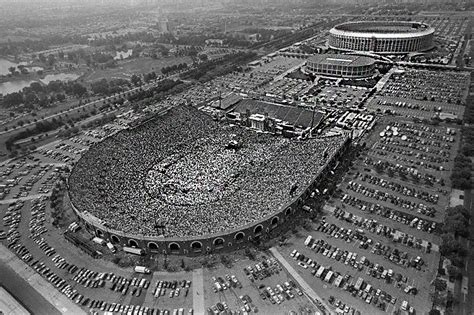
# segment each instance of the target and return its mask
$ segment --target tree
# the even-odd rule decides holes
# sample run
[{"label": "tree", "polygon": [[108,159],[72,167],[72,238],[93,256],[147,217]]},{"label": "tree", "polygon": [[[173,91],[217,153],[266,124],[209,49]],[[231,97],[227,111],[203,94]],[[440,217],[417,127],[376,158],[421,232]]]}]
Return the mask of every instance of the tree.
[{"label": "tree", "polygon": [[47,62],[49,66],[51,66],[55,63],[56,59],[55,61],[55,56],[52,54],[48,55],[48,57]]},{"label": "tree", "polygon": [[138,76],[134,74],[133,74],[131,78],[132,85],[133,83],[136,87],[137,86],[141,83],[141,78]]},{"label": "tree", "polygon": [[429,315],[441,315],[441,312],[437,309],[431,309],[429,313]]},{"label": "tree", "polygon": [[14,75],[16,71],[16,67],[12,66],[7,69],[12,73],[10,74]]},{"label": "tree", "polygon": [[87,91],[87,90],[84,86],[77,82],[75,82],[72,87],[72,93],[78,96],[83,96]]},{"label": "tree", "polygon": [[447,284],[445,280],[438,278],[436,278],[433,283],[434,286],[436,291],[445,291],[447,288]]}]

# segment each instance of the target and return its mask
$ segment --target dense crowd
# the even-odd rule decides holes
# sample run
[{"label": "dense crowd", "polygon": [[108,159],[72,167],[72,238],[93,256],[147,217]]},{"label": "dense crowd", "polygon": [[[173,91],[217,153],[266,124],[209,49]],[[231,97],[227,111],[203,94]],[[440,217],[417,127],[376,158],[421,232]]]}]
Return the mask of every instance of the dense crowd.
[{"label": "dense crowd", "polygon": [[340,147],[344,140],[342,136],[298,141],[250,131],[240,127],[222,125],[212,120],[209,116],[190,107],[181,106],[172,109],[169,113],[132,130],[125,130],[93,146],[80,160],[71,174],[69,181],[72,202],[81,211],[88,211],[106,222],[109,227],[129,233],[170,237],[193,236],[220,232],[251,223],[279,210],[311,182],[329,157]]}]

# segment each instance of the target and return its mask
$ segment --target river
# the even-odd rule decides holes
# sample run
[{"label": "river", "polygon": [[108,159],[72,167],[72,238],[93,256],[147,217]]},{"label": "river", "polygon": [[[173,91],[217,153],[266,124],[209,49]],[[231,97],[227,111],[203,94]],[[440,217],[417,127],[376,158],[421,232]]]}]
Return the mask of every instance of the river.
[{"label": "river", "polygon": [[72,81],[76,80],[79,76],[78,74],[70,73],[60,73],[58,74],[53,74],[47,75],[43,78],[39,80],[22,80],[5,82],[0,84],[0,93],[4,95],[20,91],[25,87],[29,86],[32,82],[39,81],[45,84],[47,84],[52,81],[58,80],[65,81]]}]

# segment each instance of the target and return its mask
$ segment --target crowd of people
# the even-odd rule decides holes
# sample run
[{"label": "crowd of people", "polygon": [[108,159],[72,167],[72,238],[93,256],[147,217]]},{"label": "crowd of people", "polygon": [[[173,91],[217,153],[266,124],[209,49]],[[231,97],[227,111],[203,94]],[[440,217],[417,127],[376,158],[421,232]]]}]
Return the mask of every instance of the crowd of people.
[{"label": "crowd of people", "polygon": [[202,235],[219,232],[243,226],[263,218],[280,209],[310,184],[330,156],[339,149],[344,140],[342,136],[301,141],[254,132],[241,127],[225,125],[213,121],[211,117],[191,107],[179,105],[166,114],[134,129],[122,131],[93,146],[78,162],[69,179],[71,200],[79,211],[87,211],[105,221],[108,227],[128,233],[152,236],[177,237]]}]

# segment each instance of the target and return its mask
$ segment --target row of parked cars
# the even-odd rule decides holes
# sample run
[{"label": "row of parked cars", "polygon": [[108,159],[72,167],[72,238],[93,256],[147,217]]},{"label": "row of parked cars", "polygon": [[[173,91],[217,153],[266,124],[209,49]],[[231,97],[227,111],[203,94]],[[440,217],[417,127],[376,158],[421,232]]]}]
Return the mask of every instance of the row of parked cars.
[{"label": "row of parked cars", "polygon": [[[372,303],[377,307],[384,311],[387,309],[387,303],[396,303],[397,299],[387,295],[388,301],[379,300],[379,298],[374,299],[374,295],[378,292],[381,293],[381,290],[377,290],[367,283],[363,287],[362,285],[364,281],[361,277],[355,281],[351,275],[338,272],[334,270],[332,266],[325,266],[308,257],[306,257],[297,251],[295,249],[289,256],[296,260],[300,260],[299,264],[304,264],[307,270],[309,265],[312,269],[311,274],[315,277],[320,279],[325,282],[343,290],[348,291],[352,296],[360,298],[368,304]],[[358,310],[345,304],[341,310],[345,314],[356,314]]]},{"label": "row of parked cars", "polygon": [[[436,213],[436,209],[432,206],[428,206],[422,203],[418,203],[399,196],[384,191],[380,191],[376,189],[365,186],[354,182],[350,182],[346,188],[350,190],[357,193],[369,198],[393,204],[393,205],[412,211],[416,211],[416,212],[430,217],[434,217]],[[355,197],[344,194],[342,201],[344,201],[347,197],[350,200],[356,200]]]},{"label": "row of parked cars", "polygon": [[173,310],[153,308],[140,305],[131,305],[116,303],[108,303],[101,300],[97,300],[86,298],[76,299],[76,303],[91,309],[90,314],[99,314],[98,311],[102,311],[100,314],[104,314],[103,312],[117,313],[121,314],[134,315],[185,315],[185,314],[190,315],[195,314],[192,308],[186,312],[184,308],[173,309]]},{"label": "row of parked cars", "polygon": [[388,188],[393,191],[399,194],[404,194],[402,195],[413,197],[433,204],[437,204],[439,200],[439,194],[432,194],[426,191],[414,188],[410,188],[404,185],[369,174],[365,173],[360,173],[362,174],[358,174],[358,178],[363,182],[367,182],[369,184],[379,186],[383,188]]},{"label": "row of parked cars", "polygon": [[235,275],[231,275],[227,274],[223,277],[217,277],[213,276],[212,278],[213,284],[213,290],[216,294],[219,290],[220,291],[226,290],[230,288],[237,288],[241,289],[242,285]]},{"label": "row of parked cars", "polygon": [[[444,179],[441,177],[437,177],[429,172],[425,172],[415,167],[416,162],[410,162],[411,165],[406,165],[398,163],[391,161],[384,161],[377,158],[367,157],[366,156],[364,160],[364,164],[371,167],[375,169],[383,170],[384,172],[393,174],[393,175],[418,184],[422,182],[429,185],[440,184],[440,185],[444,183]],[[448,191],[439,188],[437,189],[445,195],[447,195]]]},{"label": "row of parked cars", "polygon": [[247,276],[252,282],[256,280],[262,280],[273,275],[274,274],[278,274],[282,269],[282,268],[275,258],[272,257],[267,259],[262,259],[262,261],[252,266],[248,266],[244,268],[244,272]]},{"label": "row of parked cars", "polygon": [[372,246],[370,252],[382,256],[393,263],[406,267],[412,267],[420,270],[423,265],[423,260],[414,259],[409,257],[408,253],[400,250],[396,248],[392,248],[388,245],[376,242],[359,232],[342,228],[332,223],[321,221],[316,230],[327,234],[332,237],[345,239],[348,243],[355,239],[359,241],[359,248],[369,250],[369,246]]},{"label": "row of parked cars", "polygon": [[[402,232],[400,230],[392,228],[386,225],[378,223],[377,220],[363,218],[359,216],[354,215],[350,212],[342,210],[343,209],[336,208],[333,214],[338,219],[352,224],[357,227],[357,232],[363,234],[366,232],[362,229],[365,229],[375,234],[382,235],[392,241],[397,242],[406,246],[415,248],[420,249],[424,246],[423,239],[416,238],[412,235]],[[419,219],[415,218],[410,224],[414,224],[419,223]],[[431,243],[427,241],[427,246],[431,251]]]},{"label": "row of parked cars", "polygon": [[243,295],[239,296],[239,301],[241,305],[242,305],[238,311],[231,310],[227,303],[225,301],[219,302],[215,304],[208,308],[208,314],[216,315],[223,314],[249,314],[247,313],[254,311],[252,312],[258,313],[258,309],[253,303],[251,298],[247,295]]},{"label": "row of parked cars", "polygon": [[153,292],[153,296],[156,298],[163,296],[167,294],[167,289],[170,290],[169,295],[170,298],[172,298],[180,296],[182,289],[184,292],[184,296],[187,297],[189,293],[189,289],[191,285],[191,281],[187,280],[184,280],[164,281],[161,280],[157,282]]},{"label": "row of parked cars", "polygon": [[295,295],[302,296],[303,292],[296,285],[292,280],[282,283],[277,285],[273,287],[261,285],[259,288],[260,290],[261,288],[260,295],[263,300],[268,299],[273,304],[280,304],[286,300],[290,300],[295,298]]},{"label": "row of parked cars", "polygon": [[[380,213],[385,210],[392,211],[389,207],[382,206],[369,201],[363,200],[351,194],[344,194],[341,199],[341,201],[344,205],[348,205],[361,210],[362,211],[374,212],[376,211]],[[401,198],[393,199],[392,204],[400,207],[409,211],[424,215],[428,217],[435,217],[436,209],[433,207],[428,207],[422,204],[417,204],[407,201],[406,201]],[[397,213],[402,214],[402,212],[400,211]]]}]

